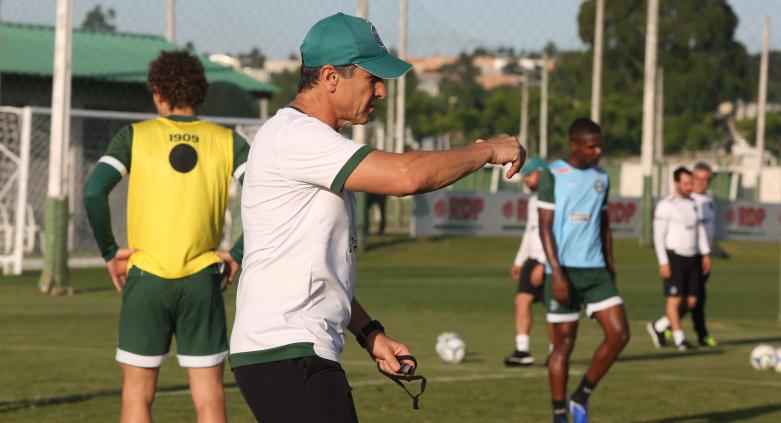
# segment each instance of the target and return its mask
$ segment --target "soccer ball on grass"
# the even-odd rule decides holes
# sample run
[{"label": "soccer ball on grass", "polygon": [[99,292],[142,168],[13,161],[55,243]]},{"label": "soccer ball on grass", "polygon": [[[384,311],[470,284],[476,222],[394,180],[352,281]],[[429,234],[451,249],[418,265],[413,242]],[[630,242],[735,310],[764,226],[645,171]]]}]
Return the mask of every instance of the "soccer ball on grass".
[{"label": "soccer ball on grass", "polygon": [[437,337],[436,347],[436,352],[442,360],[448,363],[454,364],[462,362],[464,360],[466,353],[466,344],[455,332],[444,332]]},{"label": "soccer ball on grass", "polygon": [[777,350],[770,345],[766,344],[759,344],[751,351],[750,362],[754,369],[760,370],[775,369],[777,362]]}]

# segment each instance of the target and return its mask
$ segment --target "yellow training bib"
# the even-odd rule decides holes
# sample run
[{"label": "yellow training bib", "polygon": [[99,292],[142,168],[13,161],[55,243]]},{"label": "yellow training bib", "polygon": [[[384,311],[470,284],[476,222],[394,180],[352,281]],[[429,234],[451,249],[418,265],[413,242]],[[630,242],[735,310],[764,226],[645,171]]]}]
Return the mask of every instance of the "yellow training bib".
[{"label": "yellow training bib", "polygon": [[130,264],[163,278],[175,279],[191,275],[211,264],[222,261],[213,251],[219,246],[233,165],[232,130],[200,120],[184,122],[161,118],[133,124],[133,136],[127,212],[128,244],[137,250],[130,259]]}]

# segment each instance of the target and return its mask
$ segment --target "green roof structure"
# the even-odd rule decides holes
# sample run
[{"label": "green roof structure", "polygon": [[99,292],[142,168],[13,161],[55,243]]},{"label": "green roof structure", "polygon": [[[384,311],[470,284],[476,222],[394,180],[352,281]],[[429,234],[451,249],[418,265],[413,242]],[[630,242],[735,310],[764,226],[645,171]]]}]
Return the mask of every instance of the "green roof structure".
[{"label": "green roof structure", "polygon": [[[112,82],[145,84],[149,64],[162,50],[180,50],[184,47],[167,41],[160,36],[100,31],[73,29],[72,36],[72,77]],[[52,77],[55,34],[55,28],[50,26],[19,24],[3,22],[0,26],[0,71],[4,74],[18,74],[45,77]],[[208,81],[232,84],[258,97],[267,97],[279,90],[275,85],[260,81],[233,69],[210,61],[207,57],[200,55]]]}]

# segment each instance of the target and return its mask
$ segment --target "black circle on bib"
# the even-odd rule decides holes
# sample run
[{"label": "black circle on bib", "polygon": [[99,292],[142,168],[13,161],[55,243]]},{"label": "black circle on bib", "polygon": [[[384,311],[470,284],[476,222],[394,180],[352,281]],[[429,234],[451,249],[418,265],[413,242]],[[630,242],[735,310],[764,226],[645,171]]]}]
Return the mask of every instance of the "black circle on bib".
[{"label": "black circle on bib", "polygon": [[174,170],[181,173],[187,173],[193,169],[197,163],[198,160],[197,153],[193,147],[187,144],[177,144],[171,151],[169,155],[169,161]]}]

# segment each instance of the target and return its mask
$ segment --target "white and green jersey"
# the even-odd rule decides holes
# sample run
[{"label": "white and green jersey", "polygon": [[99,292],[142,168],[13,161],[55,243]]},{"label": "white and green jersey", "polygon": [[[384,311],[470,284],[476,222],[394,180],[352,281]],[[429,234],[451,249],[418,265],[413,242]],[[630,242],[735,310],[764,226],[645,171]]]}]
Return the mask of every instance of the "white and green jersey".
[{"label": "white and green jersey", "polygon": [[350,319],[355,280],[355,251],[357,247],[357,234],[354,221],[355,201],[351,192],[342,192],[345,181],[362,160],[371,152],[371,148],[344,137],[327,125],[292,108],[283,108],[260,128],[251,145],[242,192],[242,220],[244,232],[244,252],[243,269],[238,286],[236,316],[230,340],[230,363],[235,367],[312,355],[337,361],[343,348],[345,331]]},{"label": "white and green jersey", "polygon": [[[556,160],[542,173],[537,204],[539,208],[554,211],[554,217],[552,231],[556,242],[558,255],[561,266],[583,268],[601,268],[606,265],[602,249],[601,223],[602,211],[606,209],[609,190],[609,181],[607,173],[597,166],[581,169],[576,168],[563,160]],[[550,273],[551,269],[549,263],[546,267],[546,273]]]}]

